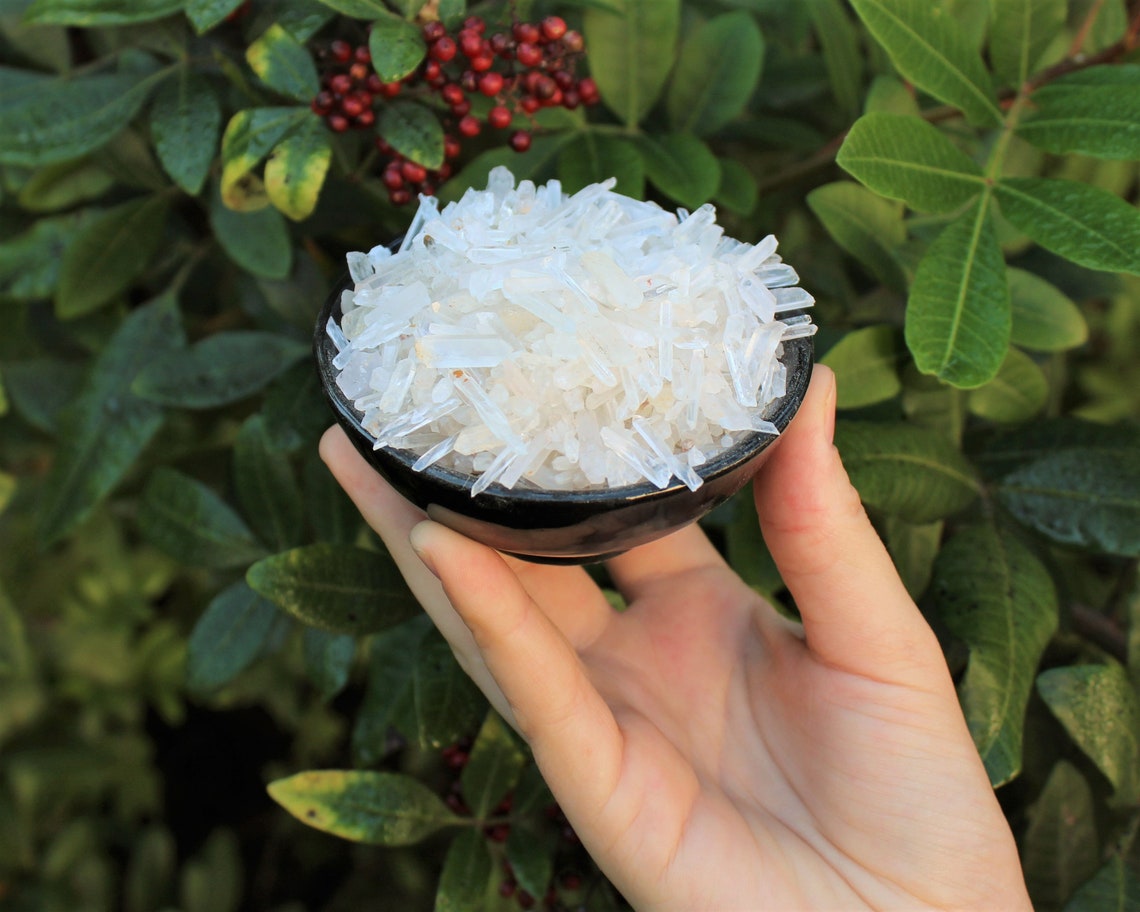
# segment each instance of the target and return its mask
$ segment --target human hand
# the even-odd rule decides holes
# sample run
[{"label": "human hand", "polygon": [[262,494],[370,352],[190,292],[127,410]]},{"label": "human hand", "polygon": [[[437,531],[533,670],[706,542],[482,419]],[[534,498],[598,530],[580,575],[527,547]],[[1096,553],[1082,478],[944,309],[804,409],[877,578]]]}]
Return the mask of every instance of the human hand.
[{"label": "human hand", "polygon": [[322,456],[388,548],[460,662],[498,710],[529,743],[548,784],[586,848],[622,894],[639,910],[1030,909],[1013,840],[970,738],[938,643],[902,585],[831,444],[835,403],[834,376],[820,367],[799,412],[753,486],[765,539],[803,618],[803,627],[785,620],[732,572],[696,525],[616,558],[607,567],[630,607],[616,614],[584,570],[515,561],[429,521],[376,475],[335,428],[322,440]]}]

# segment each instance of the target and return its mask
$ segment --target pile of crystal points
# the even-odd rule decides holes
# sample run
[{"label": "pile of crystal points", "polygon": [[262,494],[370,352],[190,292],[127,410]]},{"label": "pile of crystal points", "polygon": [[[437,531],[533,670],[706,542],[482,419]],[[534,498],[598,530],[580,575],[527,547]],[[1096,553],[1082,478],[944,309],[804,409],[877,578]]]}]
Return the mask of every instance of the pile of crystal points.
[{"label": "pile of crystal points", "polygon": [[650,482],[663,489],[675,478],[694,489],[702,483],[696,469],[751,432],[778,433],[763,416],[768,405],[786,392],[781,342],[814,333],[815,327],[801,311],[814,303],[791,267],[780,261],[772,235],[753,245],[726,238],[711,206],[675,213],[613,192],[613,179],[566,196],[556,180],[538,187],[500,167],[492,170],[486,190],[473,190],[439,211],[436,199],[425,196],[397,253],[383,246],[347,257],[354,288],[343,293],[341,326],[331,321],[327,329],[337,348],[338,387],[357,409],[376,445],[419,453],[417,471],[436,463],[472,477],[473,497],[492,484],[558,490],[587,490]]}]

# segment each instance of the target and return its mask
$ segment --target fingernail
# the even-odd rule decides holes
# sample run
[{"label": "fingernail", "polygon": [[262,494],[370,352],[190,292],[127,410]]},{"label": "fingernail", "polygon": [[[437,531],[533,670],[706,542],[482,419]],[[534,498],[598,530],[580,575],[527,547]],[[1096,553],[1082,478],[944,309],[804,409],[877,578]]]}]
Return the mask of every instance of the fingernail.
[{"label": "fingernail", "polygon": [[429,522],[424,522],[414,526],[409,535],[409,541],[413,550],[427,569],[439,580],[440,576],[423,541]]}]

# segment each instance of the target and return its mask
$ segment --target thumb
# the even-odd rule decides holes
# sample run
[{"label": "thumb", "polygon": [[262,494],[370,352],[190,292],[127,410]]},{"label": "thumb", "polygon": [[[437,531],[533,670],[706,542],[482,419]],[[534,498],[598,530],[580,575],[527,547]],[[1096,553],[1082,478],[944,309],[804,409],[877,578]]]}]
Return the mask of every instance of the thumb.
[{"label": "thumb", "polygon": [[905,589],[846,472],[833,442],[836,398],[835,376],[827,367],[817,366],[802,406],[753,485],[764,539],[802,616],[808,648],[827,664],[872,677],[894,677],[905,669],[929,668],[931,661],[943,662],[936,638]]}]

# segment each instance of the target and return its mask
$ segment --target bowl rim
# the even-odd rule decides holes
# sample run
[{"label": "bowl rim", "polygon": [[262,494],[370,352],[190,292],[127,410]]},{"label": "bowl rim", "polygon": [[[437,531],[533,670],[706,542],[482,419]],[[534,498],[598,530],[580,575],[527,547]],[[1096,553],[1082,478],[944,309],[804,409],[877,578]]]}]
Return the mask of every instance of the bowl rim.
[{"label": "bowl rim", "polygon": [[[674,476],[666,487],[660,488],[647,480],[630,485],[573,490],[547,489],[521,485],[509,489],[495,482],[473,500],[502,498],[525,506],[572,502],[583,505],[619,502],[628,503],[666,497],[691,490]],[[329,318],[340,324],[342,294],[356,285],[346,271],[332,288],[319,312],[313,334],[313,351],[318,374],[325,397],[338,416],[367,441],[376,439],[362,425],[362,417],[336,384],[337,369],[331,363],[337,352],[326,329]],[[785,341],[783,362],[789,366],[785,395],[770,402],[761,415],[771,421],[782,434],[795,416],[806,393],[814,365],[814,343],[812,335]],[[754,431],[743,437],[731,447],[694,470],[707,483],[739,468],[779,439],[780,435]],[[430,482],[469,496],[474,475],[459,473],[437,463],[417,472],[411,467],[420,454],[408,449],[386,446],[378,449],[407,470]],[[797,309],[784,316],[807,315],[807,309]],[[793,362],[802,369],[792,370],[789,364]]]}]

